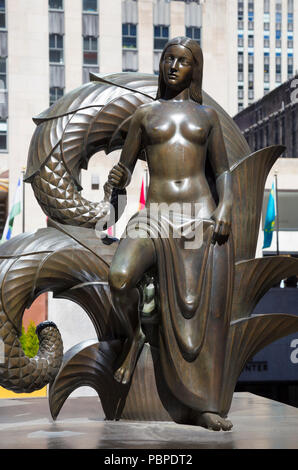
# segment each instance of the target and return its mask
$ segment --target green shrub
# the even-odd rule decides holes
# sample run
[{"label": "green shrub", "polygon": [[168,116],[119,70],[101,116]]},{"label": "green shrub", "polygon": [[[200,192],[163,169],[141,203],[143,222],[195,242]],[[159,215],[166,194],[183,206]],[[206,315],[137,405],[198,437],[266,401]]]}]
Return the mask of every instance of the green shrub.
[{"label": "green shrub", "polygon": [[38,338],[35,331],[36,331],[36,327],[33,321],[30,321],[29,326],[28,324],[27,332],[25,332],[25,329],[22,325],[22,334],[20,338],[20,342],[24,352],[26,356],[30,357],[34,357],[37,353],[39,348],[39,343]]}]

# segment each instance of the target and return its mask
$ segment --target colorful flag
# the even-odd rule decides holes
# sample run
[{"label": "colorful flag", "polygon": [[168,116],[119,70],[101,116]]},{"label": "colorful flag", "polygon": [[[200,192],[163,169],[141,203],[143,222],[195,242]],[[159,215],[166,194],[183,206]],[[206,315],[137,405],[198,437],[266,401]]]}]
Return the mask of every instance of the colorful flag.
[{"label": "colorful flag", "polygon": [[144,209],[146,201],[145,198],[144,184],[144,180],[143,178],[142,183],[140,196],[139,203],[139,209],[138,209],[139,211],[143,209]]},{"label": "colorful flag", "polygon": [[11,208],[10,212],[7,218],[3,233],[1,240],[1,244],[2,243],[10,239],[12,234],[12,230],[14,221],[14,218],[22,212],[22,177],[19,177],[19,178],[16,191],[14,198],[13,204]]},{"label": "colorful flag", "polygon": [[266,248],[270,247],[272,240],[273,231],[275,226],[276,211],[275,206],[275,192],[274,181],[272,184],[272,188],[270,193],[268,202],[266,215],[264,229],[264,240],[263,249]]}]

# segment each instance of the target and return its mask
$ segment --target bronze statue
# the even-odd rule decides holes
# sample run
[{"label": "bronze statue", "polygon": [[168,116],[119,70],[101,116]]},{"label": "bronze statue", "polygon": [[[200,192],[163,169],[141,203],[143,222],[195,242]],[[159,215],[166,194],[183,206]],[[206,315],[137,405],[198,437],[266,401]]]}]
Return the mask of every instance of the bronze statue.
[{"label": "bronze statue", "polygon": [[[233,426],[227,418],[236,382],[247,360],[260,349],[278,338],[298,330],[298,317],[284,314],[251,315],[256,304],[269,288],[280,280],[298,272],[298,261],[289,257],[254,258],[258,234],[264,187],[268,172],[285,147],[272,146],[251,154],[249,147],[232,119],[202,89],[203,58],[199,44],[187,38],[175,38],[167,44],[161,57],[159,79],[152,75],[128,73],[103,76],[91,75],[91,82],[66,95],[34,120],[37,126],[31,142],[25,180],[31,183],[39,204],[50,218],[50,227],[31,234],[22,234],[0,246],[1,288],[0,334],[5,344],[5,362],[0,365],[0,384],[17,392],[30,391],[50,383],[50,410],[55,419],[71,391],[83,385],[91,385],[99,394],[107,419],[161,420],[172,419],[178,423],[200,425],[215,430],[229,430]],[[51,290],[55,296],[76,301],[86,310],[96,329],[98,341],[87,341],[77,345],[65,354],[62,362],[62,342],[56,326],[50,322],[40,326],[40,352],[29,364],[18,341],[24,309],[41,293]],[[127,185],[138,157],[147,160],[150,174],[150,184],[145,209],[133,216],[121,241],[109,237],[99,238],[94,228],[100,224],[103,229],[113,223],[112,208],[117,220],[123,212]],[[122,147],[120,162],[110,171],[103,202],[91,203],[80,196],[79,172],[95,152],[104,149],[107,153]]]},{"label": "bronze statue", "polygon": [[[121,240],[110,267],[109,282],[114,308],[121,318],[125,318],[131,332],[131,347],[123,364],[115,373],[115,378],[124,383],[129,382],[139,351],[145,340],[138,313],[139,297],[138,286],[147,271],[157,264],[160,289],[166,290],[161,301],[161,355],[169,387],[184,404],[192,409],[193,421],[202,424],[230,429],[231,423],[219,417],[219,389],[223,372],[224,356],[223,350],[229,326],[233,271],[233,248],[228,240],[231,223],[232,193],[230,172],[221,128],[217,114],[211,107],[202,105],[202,90],[203,56],[198,42],[185,38],[176,38],[169,42],[161,56],[158,92],[156,101],[141,106],[134,114],[118,165],[110,173],[109,181],[112,186],[123,188],[126,184],[127,175],[132,173],[141,149],[145,152],[150,175],[150,182],[145,211],[133,218],[133,224],[140,223],[138,238],[130,238],[129,233]],[[152,220],[150,209],[153,203],[160,207],[165,203],[167,208],[174,203],[178,204],[176,210],[182,216],[204,221],[204,241],[199,249],[183,248],[188,239],[163,238],[162,229],[157,229],[158,238],[151,238],[151,234],[146,232],[146,227]],[[219,201],[215,204],[205,173],[207,157],[213,170]],[[160,208],[164,224],[168,215]],[[168,273],[165,268],[168,263],[174,272]],[[173,371],[169,365],[172,361],[176,363]],[[146,215],[151,219],[146,225]]]}]

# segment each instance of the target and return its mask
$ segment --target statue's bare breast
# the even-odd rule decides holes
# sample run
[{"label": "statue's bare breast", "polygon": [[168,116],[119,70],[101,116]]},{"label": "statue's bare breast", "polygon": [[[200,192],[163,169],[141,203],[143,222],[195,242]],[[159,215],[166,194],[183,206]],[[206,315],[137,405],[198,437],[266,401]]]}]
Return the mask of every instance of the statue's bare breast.
[{"label": "statue's bare breast", "polygon": [[204,215],[208,218],[215,207],[205,175],[205,167],[208,139],[211,128],[210,122],[204,108],[193,102],[176,103],[158,102],[147,108],[142,119],[142,129],[143,139],[150,175],[150,183],[148,195],[148,202],[178,202],[203,203],[207,209]]}]

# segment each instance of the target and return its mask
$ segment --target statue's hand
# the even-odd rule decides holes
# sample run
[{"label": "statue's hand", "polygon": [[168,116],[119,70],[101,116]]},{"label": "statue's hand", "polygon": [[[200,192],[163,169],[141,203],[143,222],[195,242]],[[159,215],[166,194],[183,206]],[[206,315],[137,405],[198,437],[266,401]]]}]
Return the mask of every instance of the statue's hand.
[{"label": "statue's hand", "polygon": [[122,189],[126,187],[130,182],[131,178],[131,174],[129,170],[125,165],[120,162],[117,163],[112,169],[109,174],[108,178],[108,182],[111,186],[115,188]]},{"label": "statue's hand", "polygon": [[211,217],[215,222],[215,227],[212,241],[215,245],[216,241],[220,246],[221,245],[227,242],[230,233],[231,227],[231,208],[223,203],[218,205],[217,209],[214,212]]}]

